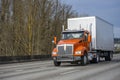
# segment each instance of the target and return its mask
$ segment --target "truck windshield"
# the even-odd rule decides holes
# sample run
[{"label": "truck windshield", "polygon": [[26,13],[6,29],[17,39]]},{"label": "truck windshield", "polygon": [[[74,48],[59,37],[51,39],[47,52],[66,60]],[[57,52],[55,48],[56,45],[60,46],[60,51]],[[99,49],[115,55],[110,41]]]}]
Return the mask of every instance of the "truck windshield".
[{"label": "truck windshield", "polygon": [[62,34],[62,39],[71,39],[78,38],[78,39],[83,37],[84,33],[85,32],[65,32],[63,33]]}]

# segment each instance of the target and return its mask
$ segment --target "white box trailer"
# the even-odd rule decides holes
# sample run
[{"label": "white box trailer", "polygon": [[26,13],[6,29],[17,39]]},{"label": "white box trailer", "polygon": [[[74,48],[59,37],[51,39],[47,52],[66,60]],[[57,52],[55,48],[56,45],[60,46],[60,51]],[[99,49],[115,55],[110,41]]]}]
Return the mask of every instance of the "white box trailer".
[{"label": "white box trailer", "polygon": [[106,21],[98,17],[94,16],[90,17],[86,17],[74,18],[69,18],[68,21],[68,29],[71,30],[78,30],[82,29],[87,30],[90,32],[91,32],[92,38],[92,49],[106,51],[113,51],[114,49],[114,38],[113,29],[113,25]]}]

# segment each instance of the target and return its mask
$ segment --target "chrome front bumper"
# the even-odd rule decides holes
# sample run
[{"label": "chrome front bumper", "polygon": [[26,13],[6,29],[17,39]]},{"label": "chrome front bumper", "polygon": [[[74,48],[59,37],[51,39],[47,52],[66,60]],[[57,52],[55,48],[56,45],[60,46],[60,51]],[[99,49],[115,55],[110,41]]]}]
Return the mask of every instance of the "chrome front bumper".
[{"label": "chrome front bumper", "polygon": [[59,62],[74,62],[82,60],[81,59],[81,57],[68,56],[59,56],[57,57],[53,57],[53,60]]}]

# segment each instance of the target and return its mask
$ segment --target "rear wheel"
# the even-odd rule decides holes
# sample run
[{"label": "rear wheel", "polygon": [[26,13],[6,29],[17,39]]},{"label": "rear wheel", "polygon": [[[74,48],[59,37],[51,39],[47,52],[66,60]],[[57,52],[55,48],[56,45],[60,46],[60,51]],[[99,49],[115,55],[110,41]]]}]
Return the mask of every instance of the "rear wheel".
[{"label": "rear wheel", "polygon": [[111,51],[110,53],[109,51],[108,56],[105,57],[105,61],[111,61],[113,57],[113,53]]},{"label": "rear wheel", "polygon": [[99,54],[96,54],[96,58],[93,58],[93,62],[96,63],[98,63],[100,61],[100,57]]},{"label": "rear wheel", "polygon": [[88,57],[85,53],[85,55],[81,57],[81,65],[83,66],[87,65],[88,61]]},{"label": "rear wheel", "polygon": [[61,62],[54,61],[54,65],[56,66],[60,66],[61,64]]}]

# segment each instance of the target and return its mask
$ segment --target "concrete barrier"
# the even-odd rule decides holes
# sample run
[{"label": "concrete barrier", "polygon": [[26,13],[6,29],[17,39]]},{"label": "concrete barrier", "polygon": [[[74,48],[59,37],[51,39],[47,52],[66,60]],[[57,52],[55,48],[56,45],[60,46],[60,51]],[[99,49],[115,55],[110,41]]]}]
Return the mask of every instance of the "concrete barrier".
[{"label": "concrete barrier", "polygon": [[17,62],[21,62],[34,61],[43,60],[47,60],[52,59],[51,56],[52,55],[31,55],[33,56],[30,55],[28,56],[0,56],[0,64],[13,63]]}]

